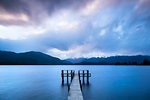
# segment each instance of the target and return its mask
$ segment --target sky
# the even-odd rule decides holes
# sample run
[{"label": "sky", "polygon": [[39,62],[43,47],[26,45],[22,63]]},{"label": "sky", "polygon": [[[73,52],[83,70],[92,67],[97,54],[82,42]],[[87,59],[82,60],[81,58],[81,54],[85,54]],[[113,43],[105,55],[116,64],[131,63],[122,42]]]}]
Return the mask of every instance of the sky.
[{"label": "sky", "polygon": [[150,55],[150,0],[0,0],[0,50],[6,51],[21,52],[34,51],[38,51],[63,59],[69,58],[92,57],[103,57],[121,55]]}]

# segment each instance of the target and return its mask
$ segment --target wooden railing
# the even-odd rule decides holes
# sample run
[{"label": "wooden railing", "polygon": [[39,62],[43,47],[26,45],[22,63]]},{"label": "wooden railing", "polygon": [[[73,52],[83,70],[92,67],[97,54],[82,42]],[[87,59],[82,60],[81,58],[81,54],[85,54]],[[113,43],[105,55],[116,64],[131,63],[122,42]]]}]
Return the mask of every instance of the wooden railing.
[{"label": "wooden railing", "polygon": [[67,85],[69,82],[69,77],[71,77],[71,83],[75,74],[75,71],[73,70],[62,70],[61,73],[62,80],[62,84],[64,84],[64,79],[66,76],[67,80]]}]

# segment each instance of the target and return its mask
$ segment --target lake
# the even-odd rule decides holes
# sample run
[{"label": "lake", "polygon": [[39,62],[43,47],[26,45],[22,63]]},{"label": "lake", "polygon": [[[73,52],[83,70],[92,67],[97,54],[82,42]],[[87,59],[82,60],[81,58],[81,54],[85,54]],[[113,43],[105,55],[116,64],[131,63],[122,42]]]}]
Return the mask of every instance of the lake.
[{"label": "lake", "polygon": [[79,66],[73,65],[45,65],[35,66],[29,65],[31,66],[0,66],[0,100],[67,100],[68,91],[67,86],[68,85],[62,85],[61,82],[61,70],[69,69],[78,70],[88,70],[91,72],[92,76],[90,79],[90,84],[88,85],[83,85],[83,92],[84,100],[150,100],[150,66],[127,66],[99,65],[95,66],[91,65],[86,66],[78,65]]}]

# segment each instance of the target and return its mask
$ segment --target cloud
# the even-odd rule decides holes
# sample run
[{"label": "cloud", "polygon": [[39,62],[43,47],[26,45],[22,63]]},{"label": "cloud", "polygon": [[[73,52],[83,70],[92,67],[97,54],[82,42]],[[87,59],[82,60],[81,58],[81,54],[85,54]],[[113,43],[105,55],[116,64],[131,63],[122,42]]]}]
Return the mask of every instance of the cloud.
[{"label": "cloud", "polygon": [[121,25],[117,26],[117,27],[113,29],[113,31],[119,33],[121,35],[123,35],[123,30]]},{"label": "cloud", "polygon": [[106,33],[106,29],[102,29],[99,34],[100,36],[104,36]]},{"label": "cloud", "polygon": [[76,30],[78,26],[78,22],[73,22],[61,21],[63,22],[59,22],[57,27],[58,27],[59,30]]},{"label": "cloud", "polygon": [[29,22],[29,20],[28,16],[27,16],[24,14],[18,14],[20,15],[16,14],[18,15],[6,13],[0,13],[0,23],[3,24],[14,24],[19,25],[23,23],[25,24]]},{"label": "cloud", "polygon": [[148,10],[149,8],[150,10],[150,6],[148,5],[150,5],[150,1],[148,0],[138,0],[138,2],[136,6],[135,5],[135,10],[141,13],[142,12],[147,12]]},{"label": "cloud", "polygon": [[92,56],[96,57],[107,56],[107,54],[98,50],[92,49],[95,48],[91,45],[87,44],[82,44],[84,45],[75,45],[71,47],[67,50],[60,50],[56,48],[52,48],[48,49],[47,55],[48,54],[49,54],[53,56],[61,58],[61,59],[72,58],[86,57],[90,58],[88,57],[94,57]]},{"label": "cloud", "polygon": [[1,0],[0,3],[0,50],[10,50],[19,52],[22,51],[35,50],[43,52],[60,58],[79,57],[106,56],[126,54],[128,55],[137,54],[150,54],[150,37],[150,31],[149,33],[150,25],[150,14],[149,12],[150,8],[148,5],[150,0],[110,0],[106,2],[106,0],[29,0],[31,1],[23,0]]},{"label": "cloud", "polygon": [[45,25],[50,27],[48,28],[52,31],[59,32],[61,33],[62,31],[66,32],[70,32],[74,33],[73,32],[78,30],[79,29],[79,25],[81,25],[79,17],[75,16],[73,16],[73,13],[65,10],[61,10],[63,11],[59,11],[58,14],[55,14],[49,18],[48,17],[46,21],[45,19]]},{"label": "cloud", "polygon": [[47,28],[39,26],[38,27],[30,26],[26,27],[12,26],[6,26],[0,25],[0,38],[2,39],[17,40],[25,40],[29,38],[30,37],[41,34],[45,34],[43,33],[47,31]]},{"label": "cloud", "polygon": [[79,14],[79,16],[86,15],[92,15],[96,13],[94,12],[98,12],[116,7],[120,5],[127,4],[134,2],[135,0],[129,1],[131,0],[111,0],[108,2],[107,2],[104,0],[29,0],[31,1],[23,0],[1,0],[0,3],[0,10],[2,18],[1,16],[0,19],[0,24],[11,25],[32,24],[32,25],[36,24],[40,25],[43,21],[44,20],[61,11],[62,10],[69,10],[76,13],[73,14]]},{"label": "cloud", "polygon": [[94,0],[88,3],[87,4],[84,8],[80,10],[81,15],[91,15],[96,12],[97,12],[97,10],[102,6],[100,4],[102,0]]},{"label": "cloud", "polygon": [[22,12],[20,13],[25,12],[27,13],[28,9],[27,10],[28,6],[27,3],[22,0],[0,0],[0,7],[2,11],[2,9],[6,11],[6,12],[13,13],[11,12],[16,13]]},{"label": "cloud", "polygon": [[[28,20],[28,24],[36,24],[40,23],[46,18],[52,16],[52,15],[60,10],[65,9],[71,9],[75,11],[78,9],[82,8],[89,0],[29,0],[31,1],[23,0],[0,0],[0,12],[2,13],[0,19],[0,24],[4,24],[9,25],[15,24],[15,25],[19,23],[20,24],[24,24],[24,22]],[[10,22],[11,20],[11,24]],[[16,17],[17,16],[19,17]]]}]

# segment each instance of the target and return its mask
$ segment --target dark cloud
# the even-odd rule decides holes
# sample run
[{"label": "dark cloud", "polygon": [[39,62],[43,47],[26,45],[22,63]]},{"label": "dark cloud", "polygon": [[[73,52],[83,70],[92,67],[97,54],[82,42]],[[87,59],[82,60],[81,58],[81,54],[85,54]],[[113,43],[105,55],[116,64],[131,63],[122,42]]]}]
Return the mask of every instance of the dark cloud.
[{"label": "dark cloud", "polygon": [[[5,12],[18,15],[19,18],[19,14],[26,14],[30,20],[28,23],[36,23],[43,22],[41,21],[47,17],[50,17],[53,13],[58,12],[62,9],[66,9],[73,10],[74,13],[78,13],[78,12],[80,9],[85,7],[87,3],[93,2],[93,0],[0,0],[0,12]],[[106,1],[101,0],[103,4],[99,5],[102,6],[106,6],[103,8],[119,7],[116,9],[119,9],[123,7],[128,8],[133,5],[137,4],[137,7],[138,11],[140,11],[142,7],[142,9],[147,9],[149,2],[149,0],[140,0],[145,2],[144,3],[142,2],[137,3],[138,1],[139,0],[111,0],[108,2],[104,2]],[[13,21],[10,23],[4,21],[0,21],[0,24],[10,24],[12,25],[13,23],[16,24],[20,23],[19,24],[23,23],[23,24],[25,23],[20,21],[18,22]]]},{"label": "dark cloud", "polygon": [[[33,22],[37,23],[41,21],[46,17],[51,16],[54,12],[58,12],[61,9],[70,9],[75,10],[80,9],[80,8],[85,6],[87,2],[89,2],[92,0],[0,0],[0,12],[5,12],[13,14],[18,15],[19,18],[19,14],[23,14],[22,13],[27,15],[30,20],[29,24],[30,23]],[[4,21],[0,21],[3,22],[0,24],[5,24]],[[15,21],[14,24],[16,24]],[[10,24],[12,23],[8,23],[9,24]],[[7,23],[6,21],[6,25]],[[21,21],[20,23],[22,23]]]},{"label": "dark cloud", "polygon": [[84,6],[87,2],[92,1],[90,0],[38,0],[36,1],[40,2],[41,5],[45,7],[48,12],[51,13],[56,10],[59,9],[64,8],[68,8],[77,9],[75,10],[79,9],[79,8]]},{"label": "dark cloud", "polygon": [[150,6],[150,0],[139,0],[138,4],[137,2],[136,11],[140,14],[145,13],[146,12],[150,14],[149,12]]},{"label": "dark cloud", "polygon": [[23,0],[0,0],[0,8],[1,8],[10,13],[19,13],[23,12],[26,13],[30,13],[28,12],[29,8],[28,10],[28,4],[27,3],[22,1]]}]

